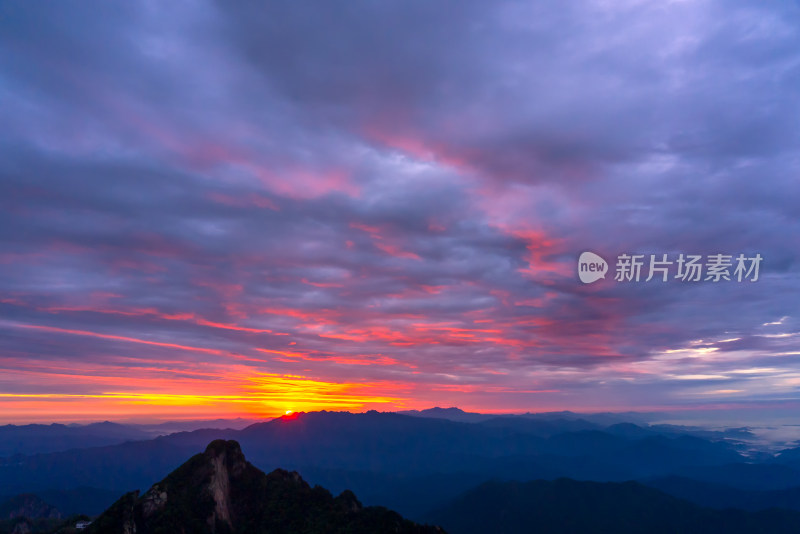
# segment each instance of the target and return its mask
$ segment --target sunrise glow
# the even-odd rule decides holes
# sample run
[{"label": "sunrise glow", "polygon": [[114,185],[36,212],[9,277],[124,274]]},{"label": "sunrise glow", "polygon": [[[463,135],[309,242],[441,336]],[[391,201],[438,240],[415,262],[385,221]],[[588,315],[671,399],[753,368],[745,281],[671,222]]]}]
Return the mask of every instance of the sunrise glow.
[{"label": "sunrise glow", "polygon": [[[732,7],[720,2],[595,2],[565,10],[560,3],[459,3],[458,16],[432,2],[421,2],[406,15],[379,2],[343,10],[324,24],[291,1],[261,8],[199,0],[156,10],[139,1],[97,10],[86,4],[38,9],[23,2],[0,16],[2,86],[0,184],[0,423],[216,417],[270,418],[317,410],[388,411],[452,405],[489,413],[626,409],[687,410],[713,405],[798,403],[800,319],[798,315],[798,132],[794,50],[798,50],[789,7]],[[663,255],[757,255],[763,259],[758,281],[645,279],[651,259]],[[609,271],[589,285],[579,280],[577,260],[586,251],[605,259]],[[645,277],[616,280],[617,256],[641,255]]]}]

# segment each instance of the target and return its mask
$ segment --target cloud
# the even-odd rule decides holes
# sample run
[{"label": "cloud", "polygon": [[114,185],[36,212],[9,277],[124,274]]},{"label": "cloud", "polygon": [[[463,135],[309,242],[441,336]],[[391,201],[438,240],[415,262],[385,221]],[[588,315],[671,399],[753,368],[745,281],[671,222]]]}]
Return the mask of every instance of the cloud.
[{"label": "cloud", "polygon": [[[224,375],[226,365],[341,385],[357,382],[404,384],[398,406],[440,403],[508,410],[680,404],[716,397],[770,399],[769,387],[780,383],[779,398],[796,395],[797,337],[768,337],[793,332],[799,244],[797,162],[798,8],[757,2],[589,3],[470,2],[230,3],[197,1],[157,9],[149,3],[115,5],[69,2],[38,11],[23,3],[6,3],[0,22],[0,121],[0,309],[3,317],[0,368],[23,378],[1,384],[16,391],[72,393],[80,382],[46,380],[46,368],[103,369],[110,388],[125,369],[180,383],[181,374],[209,366]],[[574,261],[586,249],[612,260],[619,254],[762,254],[764,261],[758,283],[578,283]],[[726,376],[725,386],[687,386],[681,376]],[[776,373],[730,375],[731,369],[774,368]],[[281,413],[287,408],[264,406],[265,413]]]}]

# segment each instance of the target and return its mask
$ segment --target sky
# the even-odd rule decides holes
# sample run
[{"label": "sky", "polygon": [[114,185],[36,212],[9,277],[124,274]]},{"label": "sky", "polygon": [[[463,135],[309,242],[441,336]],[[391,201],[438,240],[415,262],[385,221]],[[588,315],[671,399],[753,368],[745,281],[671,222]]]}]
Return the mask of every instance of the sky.
[{"label": "sky", "polygon": [[[287,410],[397,410],[449,405],[482,412],[621,411],[796,413],[800,406],[800,120],[800,4],[774,0],[608,1],[319,1],[31,2],[9,0],[0,8],[0,422],[279,416]],[[579,280],[578,257],[589,250],[607,261],[606,277],[588,284]],[[677,277],[679,255],[699,255],[706,269],[698,282]],[[643,277],[615,279],[620,255],[642,255]],[[712,255],[731,256],[730,280],[706,279]],[[734,269],[737,256],[761,259],[758,273],[738,281]],[[645,282],[650,260],[666,254],[670,271]]]}]

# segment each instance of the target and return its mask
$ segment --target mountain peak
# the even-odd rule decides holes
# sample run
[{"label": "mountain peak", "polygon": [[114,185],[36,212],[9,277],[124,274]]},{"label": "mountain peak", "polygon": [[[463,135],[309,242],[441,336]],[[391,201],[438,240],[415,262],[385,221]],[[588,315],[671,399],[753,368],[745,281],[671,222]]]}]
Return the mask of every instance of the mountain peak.
[{"label": "mountain peak", "polygon": [[465,414],[464,410],[457,407],[449,407],[445,408],[437,406],[423,411],[423,412],[436,413]]},{"label": "mountain peak", "polygon": [[204,453],[208,458],[225,458],[233,461],[237,463],[246,461],[238,442],[234,440],[217,439],[209,443]]},{"label": "mountain peak", "polygon": [[437,528],[417,525],[386,509],[370,507],[364,508],[352,492],[346,491],[335,498],[326,490],[318,486],[312,488],[298,473],[277,469],[267,475],[246,461],[238,442],[230,440],[215,440],[208,445],[203,453],[194,456],[141,496],[136,492],[127,494],[100,516],[86,532],[97,534],[128,532],[147,534],[159,532],[191,532],[199,534],[244,534],[306,532],[346,532],[355,534],[372,532],[425,533],[443,532]]},{"label": "mountain peak", "polygon": [[442,419],[446,419],[458,422],[480,422],[496,417],[490,414],[484,414],[471,412],[467,412],[457,407],[450,407],[444,408],[436,407],[420,410],[409,410],[397,412],[398,414],[420,417]]}]

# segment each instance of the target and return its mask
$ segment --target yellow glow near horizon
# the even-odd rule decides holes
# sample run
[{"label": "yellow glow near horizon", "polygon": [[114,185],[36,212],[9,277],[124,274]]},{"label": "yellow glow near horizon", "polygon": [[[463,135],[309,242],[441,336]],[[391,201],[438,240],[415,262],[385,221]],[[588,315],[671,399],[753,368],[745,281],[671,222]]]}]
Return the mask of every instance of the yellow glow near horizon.
[{"label": "yellow glow near horizon", "polygon": [[[404,405],[406,399],[386,393],[397,393],[400,388],[394,383],[370,382],[357,383],[321,381],[295,375],[255,373],[223,376],[212,386],[205,380],[154,380],[149,383],[132,381],[128,391],[117,377],[94,378],[86,393],[16,393],[0,392],[0,424],[13,422],[98,420],[131,418],[148,419],[194,419],[239,417],[250,418],[266,418],[290,415],[299,411],[338,410],[363,410],[375,407]],[[92,392],[104,384],[109,388],[104,391]],[[290,402],[293,408],[285,408]]]}]

